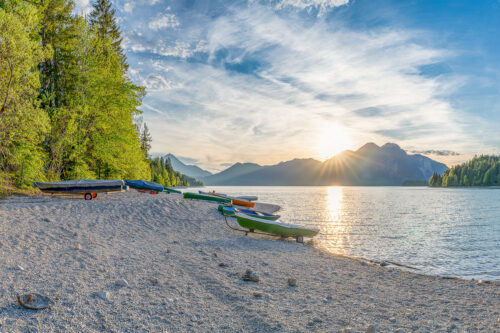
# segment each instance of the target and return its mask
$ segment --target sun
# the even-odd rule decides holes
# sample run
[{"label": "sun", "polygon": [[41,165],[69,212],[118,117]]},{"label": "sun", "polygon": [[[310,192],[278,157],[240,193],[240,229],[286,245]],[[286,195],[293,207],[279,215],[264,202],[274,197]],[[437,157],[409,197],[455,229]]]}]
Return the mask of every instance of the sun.
[{"label": "sun", "polygon": [[343,151],[352,147],[352,139],[349,131],[345,128],[335,123],[331,123],[324,127],[319,130],[317,135],[316,142],[316,147],[315,147],[317,156],[322,159],[327,159]]}]

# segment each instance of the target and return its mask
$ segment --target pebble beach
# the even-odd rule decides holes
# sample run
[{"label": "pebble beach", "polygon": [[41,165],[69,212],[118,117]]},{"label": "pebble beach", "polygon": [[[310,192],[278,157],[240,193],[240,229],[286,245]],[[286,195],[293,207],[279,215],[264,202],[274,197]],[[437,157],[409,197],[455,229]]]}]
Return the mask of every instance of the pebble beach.
[{"label": "pebble beach", "polygon": [[[324,253],[310,244],[306,245],[258,235],[246,235],[230,229],[214,203],[184,199],[178,194],[151,194],[132,192],[100,195],[95,200],[65,199],[42,196],[12,196],[0,201],[0,332],[500,332],[500,284],[495,282],[454,279],[417,274],[360,260]],[[52,299],[55,303],[50,309],[30,310],[19,306],[16,297],[30,293],[39,293]],[[229,219],[230,225],[237,227],[235,220]]]}]

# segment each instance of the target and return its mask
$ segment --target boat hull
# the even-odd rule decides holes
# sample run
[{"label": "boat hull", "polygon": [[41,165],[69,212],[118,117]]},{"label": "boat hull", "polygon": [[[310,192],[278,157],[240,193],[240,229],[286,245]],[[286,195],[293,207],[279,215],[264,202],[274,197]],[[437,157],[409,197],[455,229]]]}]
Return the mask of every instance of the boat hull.
[{"label": "boat hull", "polygon": [[183,197],[187,199],[193,199],[209,201],[223,203],[230,203],[231,199],[214,196],[208,195],[199,194],[190,192],[185,192],[184,194],[183,192]]},{"label": "boat hull", "polygon": [[284,237],[314,237],[320,231],[316,229],[311,229],[305,228],[301,226],[266,220],[264,219],[252,217],[245,214],[239,213],[235,213],[239,225],[244,228],[251,230],[257,230],[271,234],[275,234]]},{"label": "boat hull", "polygon": [[243,196],[239,196],[233,197],[225,194],[213,192],[205,192],[200,190],[199,193],[202,194],[207,195],[211,195],[228,198],[233,199],[249,201],[257,201],[259,197],[255,196],[249,196],[247,195]]},{"label": "boat hull", "polygon": [[228,216],[235,217],[236,212],[237,213],[243,213],[250,216],[253,216],[268,220],[275,221],[280,217],[279,215],[275,215],[263,213],[245,209],[241,209],[229,206],[227,206],[219,205],[218,209],[223,215]]},{"label": "boat hull", "polygon": [[129,186],[131,188],[135,188],[135,189],[151,191],[162,192],[164,188],[163,186],[157,183],[149,181],[143,180],[125,180],[125,185]]},{"label": "boat hull", "polygon": [[169,193],[173,193],[182,194],[182,192],[181,191],[166,187],[164,187],[163,191]]},{"label": "boat hull", "polygon": [[122,180],[101,180],[81,179],[76,180],[72,180],[53,182],[33,182],[33,186],[39,188],[42,192],[49,193],[67,193],[80,194],[91,193],[114,192],[122,191],[124,184]]},{"label": "boat hull", "polygon": [[256,203],[244,200],[234,199],[232,199],[232,204],[241,206],[245,207],[252,208],[254,207]]}]

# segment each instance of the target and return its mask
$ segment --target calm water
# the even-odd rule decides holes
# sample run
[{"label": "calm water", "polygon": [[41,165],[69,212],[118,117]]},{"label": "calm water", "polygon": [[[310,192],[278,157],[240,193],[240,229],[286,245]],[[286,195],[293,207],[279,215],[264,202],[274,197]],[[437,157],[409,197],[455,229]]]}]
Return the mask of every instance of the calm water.
[{"label": "calm water", "polygon": [[479,279],[500,280],[500,189],[440,189],[420,187],[237,187],[213,186],[208,188],[222,193],[256,195],[261,202],[276,203],[284,208],[280,212],[282,221],[320,228],[320,233],[317,237],[316,246],[328,252],[380,261],[387,260],[417,268],[421,273]]}]

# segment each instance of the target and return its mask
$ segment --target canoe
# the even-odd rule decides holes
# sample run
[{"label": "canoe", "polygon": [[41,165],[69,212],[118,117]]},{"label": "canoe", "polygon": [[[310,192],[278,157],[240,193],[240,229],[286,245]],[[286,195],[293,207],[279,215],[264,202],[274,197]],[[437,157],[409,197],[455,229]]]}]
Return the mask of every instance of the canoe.
[{"label": "canoe", "polygon": [[183,197],[187,199],[194,199],[210,201],[222,203],[230,203],[231,199],[214,196],[208,195],[199,194],[190,192],[185,192],[184,194],[183,192]]},{"label": "canoe", "polygon": [[130,186],[128,187],[140,190],[145,190],[149,191],[162,192],[164,187],[161,185],[157,183],[149,181],[143,180],[125,180],[125,185]]},{"label": "canoe", "polygon": [[212,192],[204,192],[200,190],[199,193],[201,194],[208,195],[212,195],[229,198],[232,199],[242,200],[251,201],[257,201],[259,197],[255,196],[251,196],[247,195],[243,196],[235,196],[235,197],[220,193]]},{"label": "canoe", "polygon": [[124,185],[123,180],[105,180],[83,179],[74,179],[76,180],[71,180],[52,182],[33,182],[33,187],[38,187],[42,192],[51,193],[72,193],[76,194],[95,193],[108,192],[121,191]]},{"label": "canoe", "polygon": [[235,213],[238,223],[241,227],[249,229],[251,231],[257,230],[268,233],[273,234],[279,235],[283,237],[292,237],[297,239],[298,241],[303,239],[303,237],[313,237],[318,234],[319,230],[318,229],[306,228],[302,226],[267,220],[265,219],[254,217],[241,213]]},{"label": "canoe", "polygon": [[244,200],[234,199],[232,199],[232,204],[236,205],[250,208],[254,208],[254,207],[256,203]]},{"label": "canoe", "polygon": [[258,217],[263,219],[275,221],[275,220],[279,219],[280,215],[275,215],[254,211],[245,209],[241,209],[230,206],[218,205],[218,209],[223,215],[228,216],[234,217],[236,212],[237,213],[243,213],[247,215],[252,216]]},{"label": "canoe", "polygon": [[245,209],[255,211],[261,212],[269,214],[273,214],[277,212],[282,208],[278,205],[263,203],[255,203],[254,207],[252,208],[247,207],[233,204],[233,207],[241,209]]},{"label": "canoe", "polygon": [[164,187],[163,190],[164,192],[171,193],[175,193],[182,194],[182,192],[178,190],[173,189],[168,187]]}]

